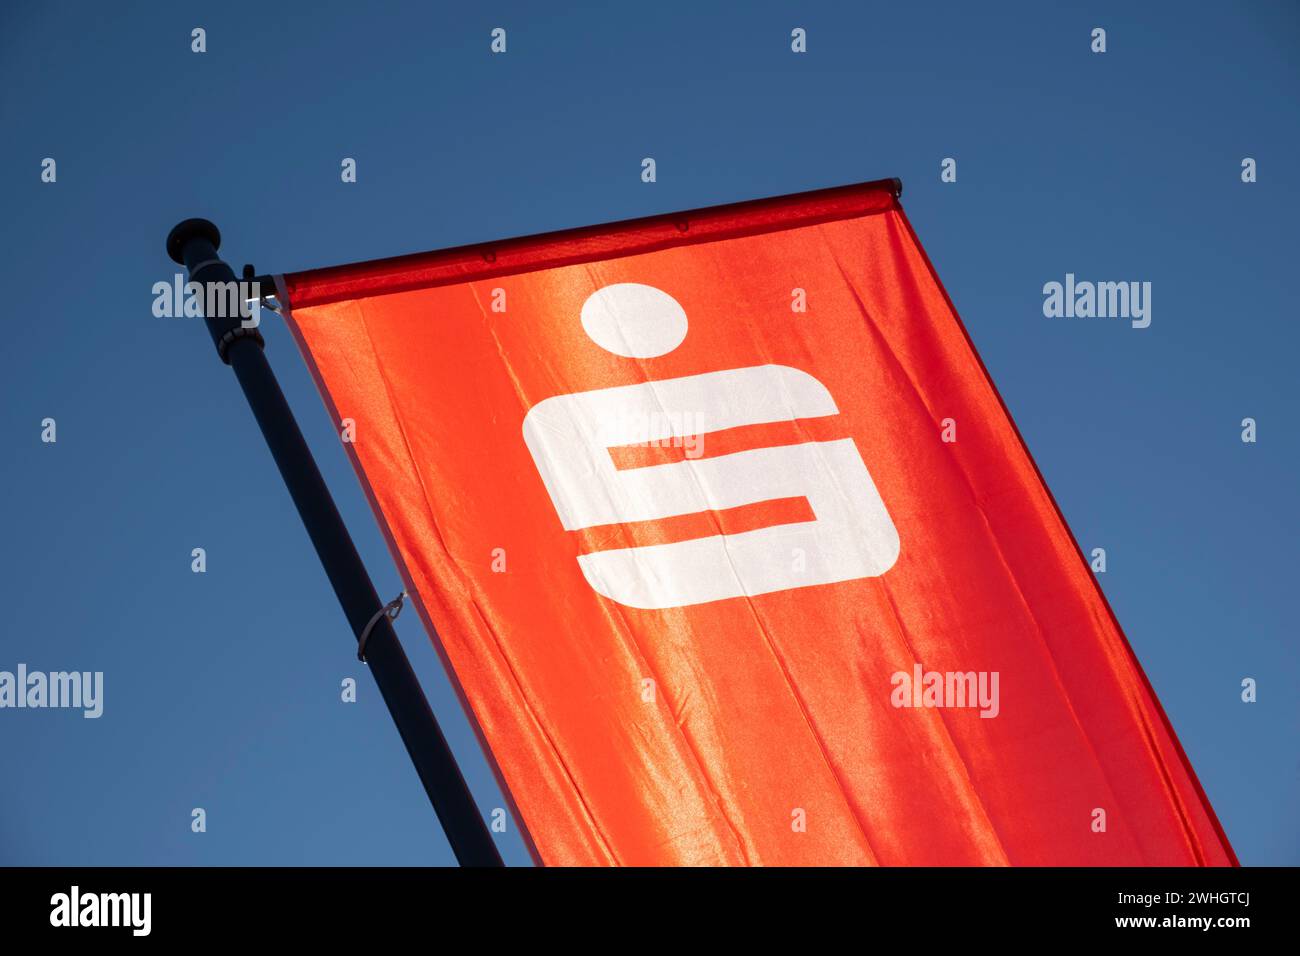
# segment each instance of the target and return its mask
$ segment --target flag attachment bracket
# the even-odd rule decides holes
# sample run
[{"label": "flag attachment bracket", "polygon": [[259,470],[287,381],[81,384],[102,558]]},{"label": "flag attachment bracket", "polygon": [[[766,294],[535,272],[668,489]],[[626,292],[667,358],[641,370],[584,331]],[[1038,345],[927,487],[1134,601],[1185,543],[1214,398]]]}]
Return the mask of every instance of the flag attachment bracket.
[{"label": "flag attachment bracket", "polygon": [[396,621],[404,605],[404,601],[409,593],[404,589],[399,595],[374,614],[363,630],[358,640],[357,659],[362,662],[366,663],[365,650],[371,633],[381,617],[386,615],[390,621]]},{"label": "flag attachment bracket", "polygon": [[254,265],[246,262],[242,270],[242,282],[254,284],[260,290],[257,299],[262,306],[278,316],[282,316],[282,306],[276,292],[260,292],[265,288],[276,289],[275,277],[271,275],[257,275]]}]

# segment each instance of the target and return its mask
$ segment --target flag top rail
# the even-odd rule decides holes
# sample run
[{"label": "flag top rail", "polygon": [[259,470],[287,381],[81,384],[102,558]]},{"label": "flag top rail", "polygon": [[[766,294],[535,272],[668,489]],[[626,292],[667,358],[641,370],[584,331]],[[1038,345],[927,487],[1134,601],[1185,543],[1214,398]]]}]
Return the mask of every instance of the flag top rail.
[{"label": "flag top rail", "polygon": [[[868,215],[897,208],[902,189],[901,179],[893,178],[657,215],[496,241],[482,242],[370,261],[283,274],[284,286],[291,307],[306,307],[338,301],[484,279],[683,246]],[[276,288],[272,277],[258,277],[270,288]]]}]

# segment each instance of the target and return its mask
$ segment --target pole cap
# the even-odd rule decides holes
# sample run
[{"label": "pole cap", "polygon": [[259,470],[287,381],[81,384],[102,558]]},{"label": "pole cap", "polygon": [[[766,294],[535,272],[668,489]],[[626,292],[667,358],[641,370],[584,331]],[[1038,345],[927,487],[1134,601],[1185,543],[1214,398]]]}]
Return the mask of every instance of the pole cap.
[{"label": "pole cap", "polygon": [[200,218],[191,218],[183,221],[174,226],[168,235],[166,242],[167,253],[172,260],[181,265],[185,264],[183,252],[185,246],[192,238],[204,238],[211,242],[214,248],[219,248],[221,240],[220,232],[215,224],[208,220]]}]

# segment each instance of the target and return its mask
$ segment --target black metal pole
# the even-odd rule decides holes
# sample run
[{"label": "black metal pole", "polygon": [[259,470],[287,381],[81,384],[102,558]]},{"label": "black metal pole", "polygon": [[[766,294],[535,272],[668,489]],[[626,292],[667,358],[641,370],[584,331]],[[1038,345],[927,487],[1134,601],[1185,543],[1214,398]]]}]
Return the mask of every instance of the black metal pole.
[{"label": "black metal pole", "polygon": [[[220,356],[233,369],[358,642],[368,624],[383,606],[266,358],[260,333],[244,327],[242,315],[205,317],[206,325]],[[365,644],[365,658],[459,863],[463,866],[501,866],[503,862],[388,618],[381,613]],[[181,221],[167,237],[167,251],[171,258],[188,269],[191,281],[202,284],[236,282],[234,271],[216,255],[221,236],[215,225],[201,218]],[[214,295],[213,301],[229,301]]]}]

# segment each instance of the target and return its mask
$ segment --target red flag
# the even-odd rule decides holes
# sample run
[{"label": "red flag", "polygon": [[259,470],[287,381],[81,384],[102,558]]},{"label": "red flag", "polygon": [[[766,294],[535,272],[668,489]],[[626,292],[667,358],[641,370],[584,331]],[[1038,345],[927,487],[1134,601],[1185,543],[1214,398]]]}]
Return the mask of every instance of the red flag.
[{"label": "red flag", "polygon": [[348,447],[401,568],[541,861],[550,864],[1230,864],[1236,861],[1174,733],[901,210],[892,181],[287,276],[290,322],[336,420],[354,422]]}]

